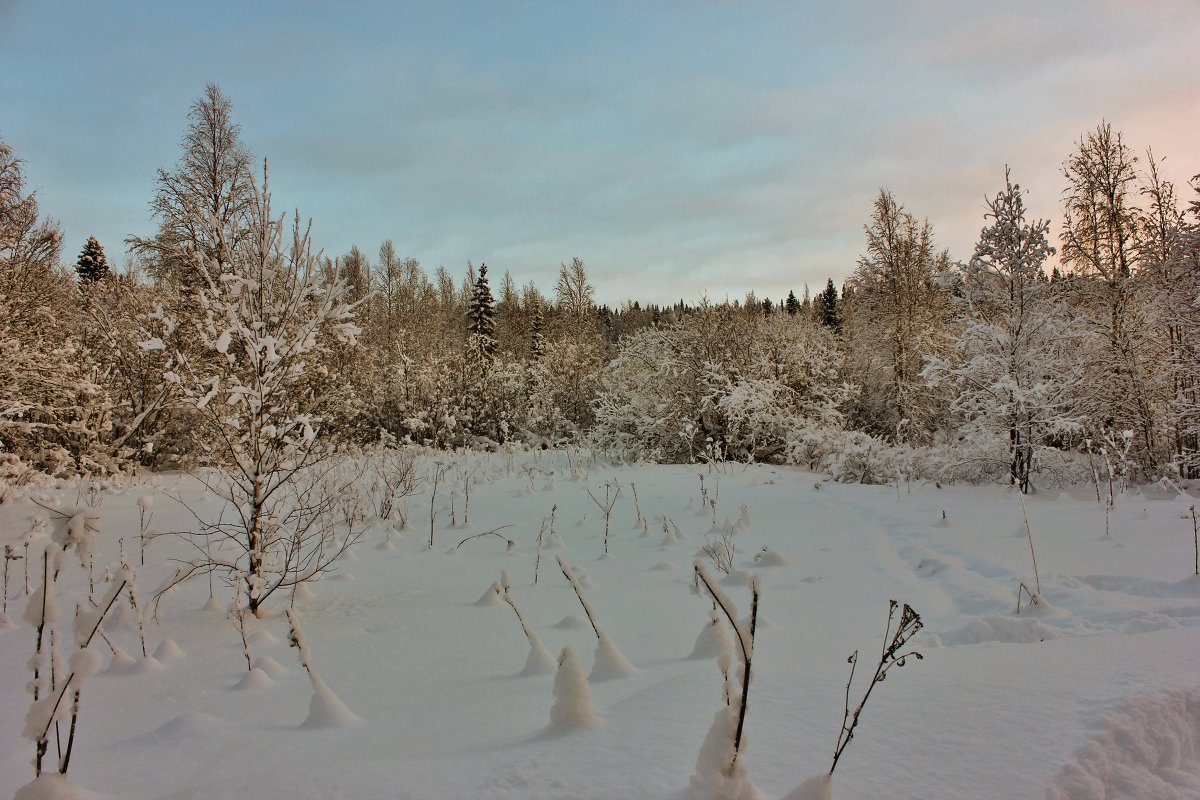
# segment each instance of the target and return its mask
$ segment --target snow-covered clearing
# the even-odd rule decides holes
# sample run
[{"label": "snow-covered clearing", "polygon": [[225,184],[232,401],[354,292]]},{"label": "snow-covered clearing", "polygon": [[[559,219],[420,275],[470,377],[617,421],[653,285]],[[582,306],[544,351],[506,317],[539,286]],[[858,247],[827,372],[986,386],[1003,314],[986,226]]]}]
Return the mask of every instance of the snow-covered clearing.
[{"label": "snow-covered clearing", "polygon": [[[716,653],[733,646],[735,633],[696,641],[710,621],[711,602],[691,591],[694,559],[727,526],[732,527],[734,576],[721,582],[743,616],[749,611],[748,574],[759,574],[762,586],[742,768],[763,798],[780,798],[829,767],[842,719],[849,653],[861,650],[853,705],[878,657],[890,598],[912,605],[926,625],[912,642],[923,654],[876,688],[831,784],[836,798],[1200,797],[1200,578],[1195,578],[1190,498],[1132,491],[1118,497],[1107,537],[1104,510],[1089,489],[1037,494],[1026,501],[1040,573],[1042,603],[1015,615],[1019,585],[1036,586],[1018,497],[999,487],[869,486],[822,483],[815,474],[782,467],[593,467],[573,477],[566,453],[542,453],[540,473],[516,470],[505,455],[458,457],[480,461],[470,496],[470,527],[450,528],[451,478],[440,490],[435,547],[429,552],[429,493],[409,498],[410,530],[377,520],[357,547],[296,604],[315,678],[310,680],[289,643],[285,596],[271,597],[265,619],[250,619],[249,645],[258,670],[247,673],[240,634],[224,612],[233,592],[217,582],[222,609],[206,608],[208,584],[203,576],[166,596],[146,635],[153,658],[144,660],[128,603],[104,628],[134,663],[105,665],[85,686],[69,780],[94,795],[117,798],[680,798],[701,795],[708,764],[697,764],[725,695]],[[32,780],[33,744],[21,738],[35,633],[24,623],[24,561],[9,564],[9,627],[0,632],[0,798]],[[190,512],[165,495],[177,493],[202,514],[213,509],[197,481],[185,476],[157,476],[101,492],[97,576],[117,560],[119,536],[136,553],[140,497],[153,496],[153,528],[164,531],[194,528]],[[76,507],[77,483],[57,487],[23,490],[0,507],[0,543],[19,547],[41,502]],[[166,536],[150,543],[138,582],[143,603],[188,548]],[[86,593],[86,578],[71,557],[58,596],[64,617]],[[587,492],[601,496],[606,480],[621,484],[604,553],[604,516]],[[555,557],[567,562],[603,635],[601,643]],[[502,569],[509,571],[509,596],[544,649],[535,653],[503,591]],[[538,532],[554,507],[557,539],[544,534],[535,586]],[[546,668],[544,651],[566,658],[569,673]],[[605,680],[582,681],[600,653]],[[700,473],[717,512],[702,508]],[[622,653],[636,671],[616,670],[611,660]],[[502,535],[458,541],[505,524]],[[639,525],[631,483],[647,525]]]}]

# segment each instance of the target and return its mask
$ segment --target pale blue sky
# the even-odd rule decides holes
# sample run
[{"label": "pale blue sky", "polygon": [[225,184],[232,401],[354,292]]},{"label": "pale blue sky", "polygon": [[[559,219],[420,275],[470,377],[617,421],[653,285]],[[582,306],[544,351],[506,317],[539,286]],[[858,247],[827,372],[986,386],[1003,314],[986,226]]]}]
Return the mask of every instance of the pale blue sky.
[{"label": "pale blue sky", "polygon": [[1180,184],[1200,170],[1200,3],[1195,0],[1075,0],[978,3],[964,0],[808,2],[358,2],[82,2],[0,0],[0,135],[26,162],[27,181],[66,233],[65,259],[73,261],[90,234],[119,262],[125,236],[154,231],[148,208],[156,168],[175,164],[189,106],[212,80],[232,99],[244,141],[257,158],[269,157],[276,208],[300,208],[327,254],[340,256],[354,243],[371,255],[389,237],[399,253],[462,275],[468,259],[550,290],[560,262],[583,258],[603,302],[739,297],[749,288],[774,299],[852,272],[875,194],[886,185],[911,212],[931,220],[939,243],[965,259],[982,224],[983,196],[999,189],[1008,162],[1037,216],[1058,217],[1061,165],[1082,133],[1107,117],[1134,147],[1168,157],[1166,173]]}]

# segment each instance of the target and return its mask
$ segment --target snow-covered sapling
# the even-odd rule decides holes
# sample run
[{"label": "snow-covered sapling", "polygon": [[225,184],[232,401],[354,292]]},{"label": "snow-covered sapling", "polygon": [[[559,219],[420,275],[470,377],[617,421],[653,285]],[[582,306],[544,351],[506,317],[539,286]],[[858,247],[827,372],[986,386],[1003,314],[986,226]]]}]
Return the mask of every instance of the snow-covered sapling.
[{"label": "snow-covered sapling", "polygon": [[552,654],[544,645],[535,632],[530,629],[514,599],[511,592],[511,579],[507,570],[502,570],[500,584],[503,593],[502,598],[513,610],[530,645],[530,649],[521,675],[543,674],[555,671],[556,667],[556,662]]},{"label": "snow-covered sapling", "polygon": [[637,671],[621,652],[605,631],[598,626],[594,612],[583,593],[582,589],[572,570],[560,555],[557,561],[564,575],[574,590],[597,637],[597,644],[592,671],[589,675],[589,680],[600,681],[622,677],[633,674]]},{"label": "snow-covered sapling", "polygon": [[[759,579],[756,575],[751,581],[751,610],[747,626],[740,621],[733,601],[711,576],[699,560],[693,563],[694,575],[693,588],[696,592],[703,588],[728,621],[735,634],[740,665],[741,691],[735,717],[732,703],[728,703],[728,708],[719,713],[707,738],[701,756],[719,749],[726,755],[716,773],[729,779],[742,774],[738,762],[742,747],[745,720],[748,708],[748,692],[751,679],[759,600],[761,592]],[[701,764],[697,763],[697,778],[703,778]],[[727,746],[717,747],[718,742],[724,742]]]},{"label": "snow-covered sapling", "polygon": [[875,686],[884,681],[891,668],[905,666],[908,658],[923,659],[923,655],[914,649],[904,650],[908,642],[923,626],[920,616],[907,604],[903,605],[898,623],[893,633],[892,626],[899,603],[891,599],[880,658],[870,682],[860,701],[852,712],[849,705],[851,689],[858,658],[858,650],[854,651],[847,660],[851,666],[850,675],[845,688],[844,716],[829,774],[832,775],[840,758],[851,741],[865,705]]},{"label": "snow-covered sapling", "polygon": [[607,555],[609,550],[608,546],[611,515],[616,502],[621,493],[620,485],[615,479],[604,483],[605,497],[603,504],[588,488],[587,491],[589,496],[604,515],[605,520],[604,539],[604,554]]},{"label": "snow-covered sapling", "polygon": [[507,524],[488,531],[466,537],[459,542],[454,549],[458,550],[465,543],[474,539],[491,536],[505,542],[507,553],[515,549],[516,544],[515,540],[509,539],[498,532],[512,526]]}]

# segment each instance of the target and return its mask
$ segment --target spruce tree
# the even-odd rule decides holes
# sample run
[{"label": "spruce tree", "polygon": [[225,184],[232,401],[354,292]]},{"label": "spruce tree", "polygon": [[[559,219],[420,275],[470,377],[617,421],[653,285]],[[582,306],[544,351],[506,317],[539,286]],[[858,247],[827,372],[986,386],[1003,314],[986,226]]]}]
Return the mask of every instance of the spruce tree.
[{"label": "spruce tree", "polygon": [[818,322],[835,330],[840,330],[841,324],[841,315],[839,307],[838,291],[832,280],[828,278],[826,288],[814,298],[814,306]]},{"label": "spruce tree", "polygon": [[468,307],[468,346],[470,354],[482,364],[491,364],[496,347],[494,312],[494,299],[488,282],[486,264],[481,264]]},{"label": "spruce tree", "polygon": [[794,316],[799,312],[800,304],[793,291],[789,291],[785,304],[786,313],[790,316]]},{"label": "spruce tree", "polygon": [[544,317],[541,305],[539,304],[534,307],[531,328],[530,359],[533,363],[540,363],[545,354],[546,346],[544,334]]},{"label": "spruce tree", "polygon": [[110,269],[103,248],[95,237],[90,236],[77,261],[76,269],[81,283],[85,285],[93,284],[110,274]]}]

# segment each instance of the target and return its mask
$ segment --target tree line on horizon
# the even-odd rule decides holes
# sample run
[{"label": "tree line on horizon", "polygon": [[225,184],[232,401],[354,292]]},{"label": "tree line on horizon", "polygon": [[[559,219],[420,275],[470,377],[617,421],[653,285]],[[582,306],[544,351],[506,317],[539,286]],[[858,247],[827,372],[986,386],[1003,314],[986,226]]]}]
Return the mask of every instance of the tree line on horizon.
[{"label": "tree line on horizon", "polygon": [[[201,466],[219,457],[209,438],[253,429],[287,437],[298,430],[333,447],[409,441],[437,448],[586,445],[626,459],[684,463],[707,459],[766,460],[828,470],[841,480],[875,480],[900,475],[1009,482],[1028,492],[1036,475],[1069,478],[1086,464],[1113,479],[1200,478],[1200,175],[1185,205],[1149,150],[1141,159],[1107,122],[1084,134],[1063,164],[1063,234],[1052,245],[1047,221],[1030,216],[1023,192],[1008,171],[988,205],[973,255],[961,263],[936,246],[933,228],[882,188],[865,223],[865,250],[846,283],[776,302],[749,294],[741,301],[599,306],[583,260],[563,264],[551,294],[505,273],[494,288],[487,264],[469,265],[460,280],[441,265],[431,275],[385,240],[373,260],[357,247],[334,259],[315,254],[302,219],[273,216],[266,165],[259,176],[222,90],[210,84],[190,109],[178,164],[157,172],[151,208],[159,230],[149,238],[131,237],[125,269],[113,270],[99,241],[89,238],[73,269],[62,264],[62,233],[25,190],[20,159],[0,141],[0,476],[113,472],[131,467]],[[237,421],[240,413],[261,422],[285,408],[290,434]],[[270,397],[250,397],[270,374]]]}]

